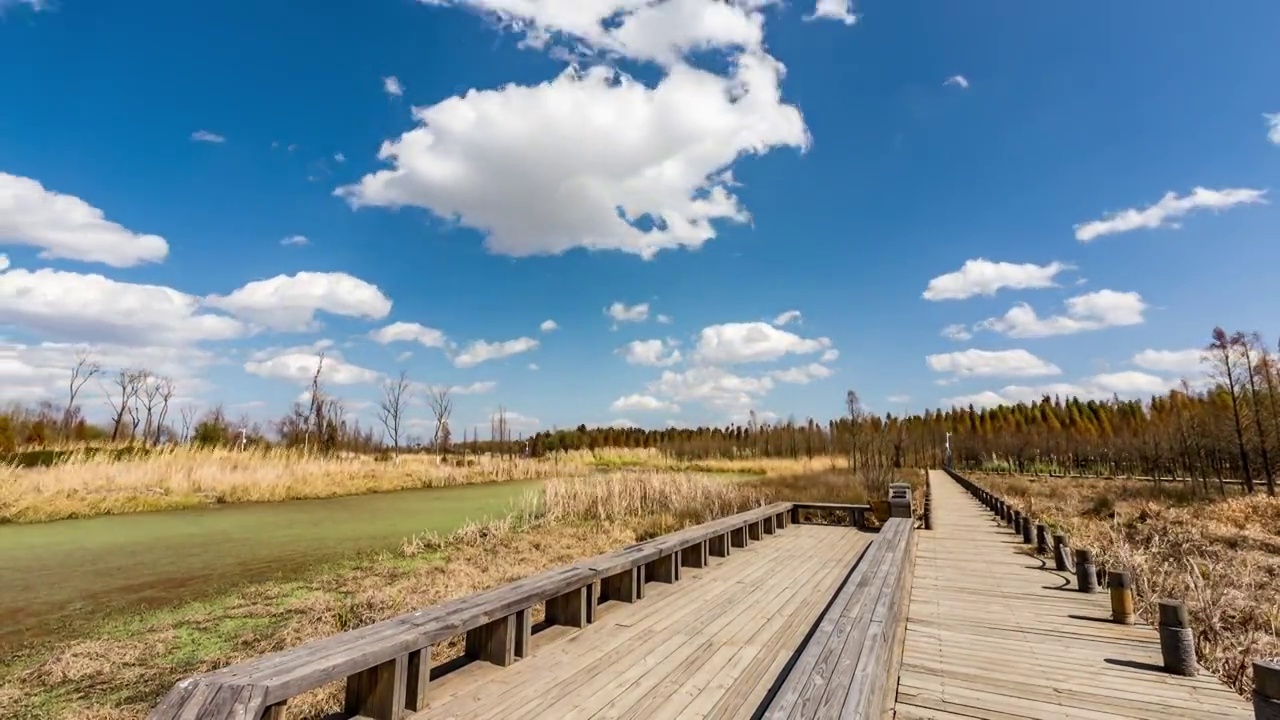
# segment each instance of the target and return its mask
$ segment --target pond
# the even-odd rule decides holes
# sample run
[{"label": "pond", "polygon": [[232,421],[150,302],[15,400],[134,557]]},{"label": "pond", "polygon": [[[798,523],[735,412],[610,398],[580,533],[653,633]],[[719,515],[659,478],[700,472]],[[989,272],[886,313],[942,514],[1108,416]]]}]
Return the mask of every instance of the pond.
[{"label": "pond", "polygon": [[526,492],[539,490],[540,481],[490,484],[274,503],[221,505],[210,508],[80,519],[28,525],[0,525],[0,648],[67,632],[73,634],[114,611],[162,606],[258,579],[299,577],[319,565],[357,553],[397,547],[405,537],[428,530],[447,533],[468,521],[505,515]]}]

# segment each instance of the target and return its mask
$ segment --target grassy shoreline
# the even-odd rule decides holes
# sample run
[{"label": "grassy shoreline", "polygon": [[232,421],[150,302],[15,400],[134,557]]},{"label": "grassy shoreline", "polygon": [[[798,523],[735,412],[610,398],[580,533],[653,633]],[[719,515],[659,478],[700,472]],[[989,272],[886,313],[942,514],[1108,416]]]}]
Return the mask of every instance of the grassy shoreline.
[{"label": "grassy shoreline", "polygon": [[[726,480],[699,473],[628,472],[547,481],[542,497],[526,496],[505,519],[471,524],[447,535],[425,533],[406,539],[397,550],[370,554],[318,569],[306,578],[284,582],[262,582],[161,610],[116,617],[69,639],[23,648],[0,665],[0,716],[44,719],[118,720],[141,718],[177,679],[460,596],[717,517],[780,499],[850,502],[866,500],[859,486],[846,472]],[[291,717],[318,717],[339,702],[341,688],[329,688],[291,702]],[[448,661],[462,651],[457,639],[434,650],[434,662]]]},{"label": "grassy shoreline", "polygon": [[204,450],[187,447],[169,447],[138,453],[84,449],[66,453],[56,462],[28,467],[18,463],[0,464],[0,524],[21,524],[90,517],[206,507],[223,504],[315,499],[486,483],[573,477],[621,469],[775,476],[800,474],[845,466],[843,458],[718,460],[683,462],[652,450],[559,453],[536,459],[491,456],[445,457],[424,454],[402,455],[398,459],[359,455],[320,456],[280,450],[238,452],[226,449]]}]

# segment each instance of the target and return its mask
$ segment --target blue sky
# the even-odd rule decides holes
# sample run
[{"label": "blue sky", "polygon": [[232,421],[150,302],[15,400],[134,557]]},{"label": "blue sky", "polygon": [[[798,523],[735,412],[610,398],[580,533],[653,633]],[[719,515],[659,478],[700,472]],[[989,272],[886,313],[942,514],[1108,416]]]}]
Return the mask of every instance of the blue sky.
[{"label": "blue sky", "polygon": [[[1031,398],[1043,391],[1142,396],[1199,373],[1195,353],[1215,324],[1275,335],[1280,136],[1280,82],[1280,5],[1270,1],[1074,3],[771,0],[607,0],[377,0],[328,4],[322,14],[285,2],[176,3],[0,0],[0,266],[0,394],[14,400],[58,399],[75,348],[91,347],[107,369],[139,364],[175,378],[181,403],[224,404],[263,420],[281,415],[299,393],[309,360],[323,350],[330,364],[329,389],[369,420],[381,377],[404,368],[417,383],[457,387],[454,428],[483,424],[499,404],[521,417],[520,431],[625,421],[652,428],[762,416],[833,417],[851,387],[877,412]],[[617,320],[606,311],[617,302],[634,320]]]}]

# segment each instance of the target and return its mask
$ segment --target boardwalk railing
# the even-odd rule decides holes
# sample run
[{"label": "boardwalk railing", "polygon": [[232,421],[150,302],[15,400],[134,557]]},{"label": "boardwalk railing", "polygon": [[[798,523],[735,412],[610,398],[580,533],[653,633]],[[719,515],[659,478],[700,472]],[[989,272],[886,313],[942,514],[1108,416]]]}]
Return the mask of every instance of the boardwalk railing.
[{"label": "boardwalk railing", "polygon": [[[426,707],[432,645],[464,634],[466,656],[505,667],[531,652],[531,609],[545,602],[546,623],[580,628],[594,621],[598,602],[610,600],[632,603],[643,598],[645,582],[677,583],[683,567],[704,568],[712,557],[727,557],[732,550],[763,539],[812,512],[844,514],[851,524],[863,525],[869,507],[861,505],[777,503],[703,524],[481,592],[183,680],[177,683],[149,715],[148,720],[284,720],[289,699],[338,681],[346,681],[344,714],[377,720],[399,720]],[[910,521],[891,520],[878,535],[873,588],[903,583],[902,543],[908,542]],[[895,599],[875,614],[875,622],[893,621],[902,603]]]},{"label": "boardwalk railing", "polygon": [[[1096,564],[1093,550],[1089,548],[1070,548],[1067,535],[1052,532],[1052,551],[1056,570],[1073,574],[1077,592],[1094,593],[1105,586],[1111,598],[1112,621],[1121,624],[1134,624],[1132,575],[1124,569],[1107,569]],[[1196,676],[1202,671],[1197,660],[1193,633],[1187,608],[1182,600],[1159,599],[1157,625],[1164,671],[1175,675]],[[991,511],[996,517],[1020,535],[1024,544],[1035,545],[1037,554],[1049,555],[1049,523],[1025,513],[1017,504],[950,469],[945,469],[946,473]],[[1280,720],[1280,658],[1256,660],[1252,662],[1254,685],[1252,696],[1256,720]]]},{"label": "boardwalk railing", "polygon": [[915,520],[908,517],[890,517],[859,561],[810,636],[763,713],[766,720],[825,718],[881,718],[885,709],[892,707],[908,610],[914,554],[912,536]]}]

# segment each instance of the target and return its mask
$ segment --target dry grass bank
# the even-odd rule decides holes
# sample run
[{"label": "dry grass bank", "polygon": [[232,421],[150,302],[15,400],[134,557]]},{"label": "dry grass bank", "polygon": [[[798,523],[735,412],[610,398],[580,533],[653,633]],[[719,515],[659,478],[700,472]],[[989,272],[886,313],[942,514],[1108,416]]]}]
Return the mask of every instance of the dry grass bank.
[{"label": "dry grass bank", "polygon": [[225,449],[203,450],[190,447],[170,447],[136,455],[101,452],[73,451],[48,466],[29,467],[0,463],[0,523],[19,523],[208,506],[213,504],[320,498],[481,483],[580,476],[595,472],[620,469],[644,469],[668,472],[709,472],[778,477],[829,471],[848,466],[840,458],[787,459],[761,458],[684,462],[654,450],[607,450],[560,453],[536,459],[487,456],[451,457],[442,461],[433,455],[405,455],[393,460],[358,455],[320,456],[280,450],[239,452]]},{"label": "dry grass bank", "polygon": [[1263,495],[1201,498],[1191,495],[1185,486],[1167,483],[1159,487],[1145,481],[983,477],[982,482],[1037,516],[1045,517],[1069,534],[1073,545],[1093,548],[1101,566],[1131,570],[1134,578],[1139,615],[1150,622],[1155,616],[1155,603],[1162,598],[1183,599],[1191,612],[1199,656],[1203,664],[1242,693],[1252,687],[1250,662],[1255,658],[1280,656],[1280,501]]},{"label": "dry grass bank", "polygon": [[[322,570],[306,581],[256,584],[225,595],[107,624],[77,639],[26,650],[0,664],[0,718],[104,720],[141,718],[178,678],[370,623],[502,583],[686,526],[783,498],[837,501],[861,500],[859,485],[846,474],[826,473],[806,477],[727,479],[700,474],[630,471],[548,481],[543,494],[529,494],[507,519],[482,525],[472,524],[446,536],[426,534],[406,539],[400,549]],[[291,717],[313,718],[339,705],[341,687],[331,687],[290,702]],[[462,653],[458,639],[434,648],[433,661],[441,663]]]}]

